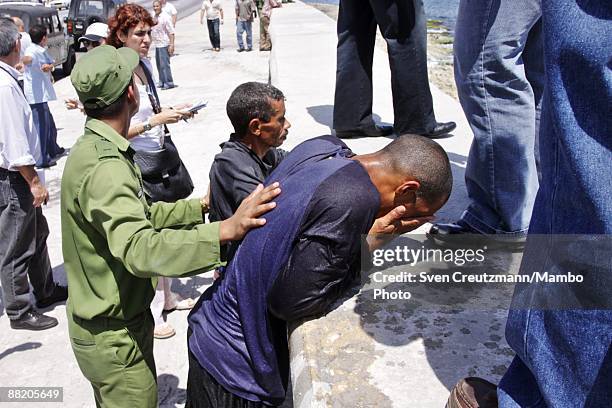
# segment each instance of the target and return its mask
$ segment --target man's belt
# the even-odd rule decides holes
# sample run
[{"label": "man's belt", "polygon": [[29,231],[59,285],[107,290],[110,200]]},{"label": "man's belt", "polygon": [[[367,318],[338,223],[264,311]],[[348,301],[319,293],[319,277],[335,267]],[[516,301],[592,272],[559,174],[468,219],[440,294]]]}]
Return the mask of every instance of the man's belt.
[{"label": "man's belt", "polygon": [[117,330],[122,328],[126,328],[140,326],[145,322],[148,316],[152,320],[151,312],[148,310],[143,312],[128,320],[99,316],[92,319],[83,319],[73,314],[72,318],[75,323],[84,328],[90,330]]}]

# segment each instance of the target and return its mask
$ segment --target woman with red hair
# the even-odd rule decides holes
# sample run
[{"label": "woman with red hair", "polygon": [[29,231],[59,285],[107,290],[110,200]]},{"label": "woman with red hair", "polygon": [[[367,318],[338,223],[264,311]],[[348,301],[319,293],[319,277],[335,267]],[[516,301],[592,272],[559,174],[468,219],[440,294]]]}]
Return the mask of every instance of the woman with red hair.
[{"label": "woman with red hair", "polygon": [[[177,106],[173,108],[161,108],[154,81],[152,77],[152,68],[148,56],[149,49],[151,45],[151,29],[156,24],[150,13],[144,8],[136,4],[125,4],[118,8],[115,15],[109,20],[109,33],[106,43],[117,48],[124,47],[130,47],[140,55],[140,65],[134,70],[135,76],[134,81],[139,90],[140,98],[139,110],[132,118],[128,136],[131,146],[136,152],[135,159],[138,164],[138,153],[145,152],[151,154],[165,149],[166,125],[175,123],[184,118],[191,118],[193,114],[181,109],[188,106]],[[174,328],[168,323],[164,322],[162,311],[191,309],[196,304],[192,298],[182,299],[176,294],[171,291],[171,279],[159,277],[156,293],[151,305],[151,309],[155,322],[154,334],[157,339],[172,337],[175,333]],[[150,201],[175,201],[187,196],[159,197],[147,190],[146,175],[142,168],[145,190]]]}]

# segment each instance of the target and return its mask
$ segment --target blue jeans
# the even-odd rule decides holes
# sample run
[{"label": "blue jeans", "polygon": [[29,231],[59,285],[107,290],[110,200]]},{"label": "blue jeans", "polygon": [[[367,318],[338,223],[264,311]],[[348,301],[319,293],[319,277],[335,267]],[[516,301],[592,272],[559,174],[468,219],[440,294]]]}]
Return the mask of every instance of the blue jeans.
[{"label": "blue jeans", "polygon": [[168,47],[161,47],[159,48],[155,48],[155,53],[156,65],[158,72],[160,86],[163,88],[168,87],[174,86],[173,79],[171,71],[170,62],[170,55],[168,51]]},{"label": "blue jeans", "polygon": [[[612,42],[593,40],[597,38],[612,38],[612,9],[609,0],[580,1],[576,0],[542,0],[546,78],[546,90],[543,98],[540,137],[541,182],[535,203],[529,232],[539,234],[612,234],[612,117],[609,110],[612,92]],[[612,313],[609,308],[596,310],[539,310],[528,308],[524,310],[510,310],[505,336],[517,355],[500,383],[498,393],[501,407],[612,407]],[[609,291],[612,272],[612,251],[608,244],[606,252],[588,271],[598,279],[575,293],[579,302],[589,304],[591,293],[601,292],[601,284],[594,283],[608,279],[605,286]],[[561,267],[567,270],[581,267],[580,263],[594,254],[582,252],[575,261],[559,265],[552,259],[546,259],[550,268]],[[543,293],[532,287],[532,298]],[[530,249],[528,240],[525,257]]]},{"label": "blue jeans", "polygon": [[397,134],[410,133],[422,134],[432,131],[437,123],[434,114],[432,97],[428,80],[426,46],[427,42],[426,25],[427,21],[422,0],[391,0],[387,1],[373,0],[342,0],[340,3],[337,26],[338,39],[336,80],[333,119],[333,126],[336,131],[348,131],[368,128],[374,125],[372,114],[373,88],[372,79],[372,67],[377,25],[385,39],[388,48],[394,115],[394,128]]},{"label": "blue jeans", "polygon": [[245,49],[243,41],[243,35],[246,31],[246,41],[248,49],[252,49],[252,21],[238,21],[236,26],[237,30],[237,40],[239,49]]},{"label": "blue jeans", "polygon": [[538,181],[534,148],[536,143],[539,115],[539,107],[544,85],[540,0],[462,0],[459,8],[454,45],[455,59],[455,78],[461,104],[474,135],[467,163],[465,179],[470,202],[460,221],[483,233],[492,234],[525,234],[529,226],[533,205],[538,187]]},{"label": "blue jeans", "polygon": [[35,165],[40,166],[47,166],[55,156],[59,155],[59,147],[57,144],[57,128],[47,102],[43,102],[30,105],[32,112],[34,125],[38,132],[41,154],[41,156]]},{"label": "blue jeans", "polygon": [[220,20],[218,17],[217,19],[207,20],[207,25],[209,36],[210,41],[213,48],[220,48],[220,31],[219,33]]}]

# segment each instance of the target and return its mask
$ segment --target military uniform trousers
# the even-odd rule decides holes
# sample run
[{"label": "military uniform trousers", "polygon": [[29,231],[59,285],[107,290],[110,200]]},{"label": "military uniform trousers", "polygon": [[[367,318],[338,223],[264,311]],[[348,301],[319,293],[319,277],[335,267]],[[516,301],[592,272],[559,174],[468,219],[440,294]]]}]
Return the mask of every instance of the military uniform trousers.
[{"label": "military uniform trousers", "polygon": [[81,371],[93,387],[96,407],[109,407],[152,408],[157,407],[157,394],[156,371],[153,352],[153,336],[154,322],[149,310],[129,321],[100,317],[88,321],[68,313],[68,322],[71,345]]}]

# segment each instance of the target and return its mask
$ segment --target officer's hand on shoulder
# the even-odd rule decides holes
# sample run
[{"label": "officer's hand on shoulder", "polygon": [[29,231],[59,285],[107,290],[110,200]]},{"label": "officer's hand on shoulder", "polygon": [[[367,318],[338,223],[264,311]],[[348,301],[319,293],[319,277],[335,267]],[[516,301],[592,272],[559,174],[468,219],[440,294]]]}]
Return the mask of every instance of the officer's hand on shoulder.
[{"label": "officer's hand on shoulder", "polygon": [[221,222],[219,233],[221,243],[238,240],[242,239],[250,229],[262,226],[266,223],[266,219],[257,218],[275,208],[276,203],[270,201],[280,194],[281,190],[278,182],[276,182],[265,188],[260,183],[257,187],[240,205],[233,216],[228,219]]}]

